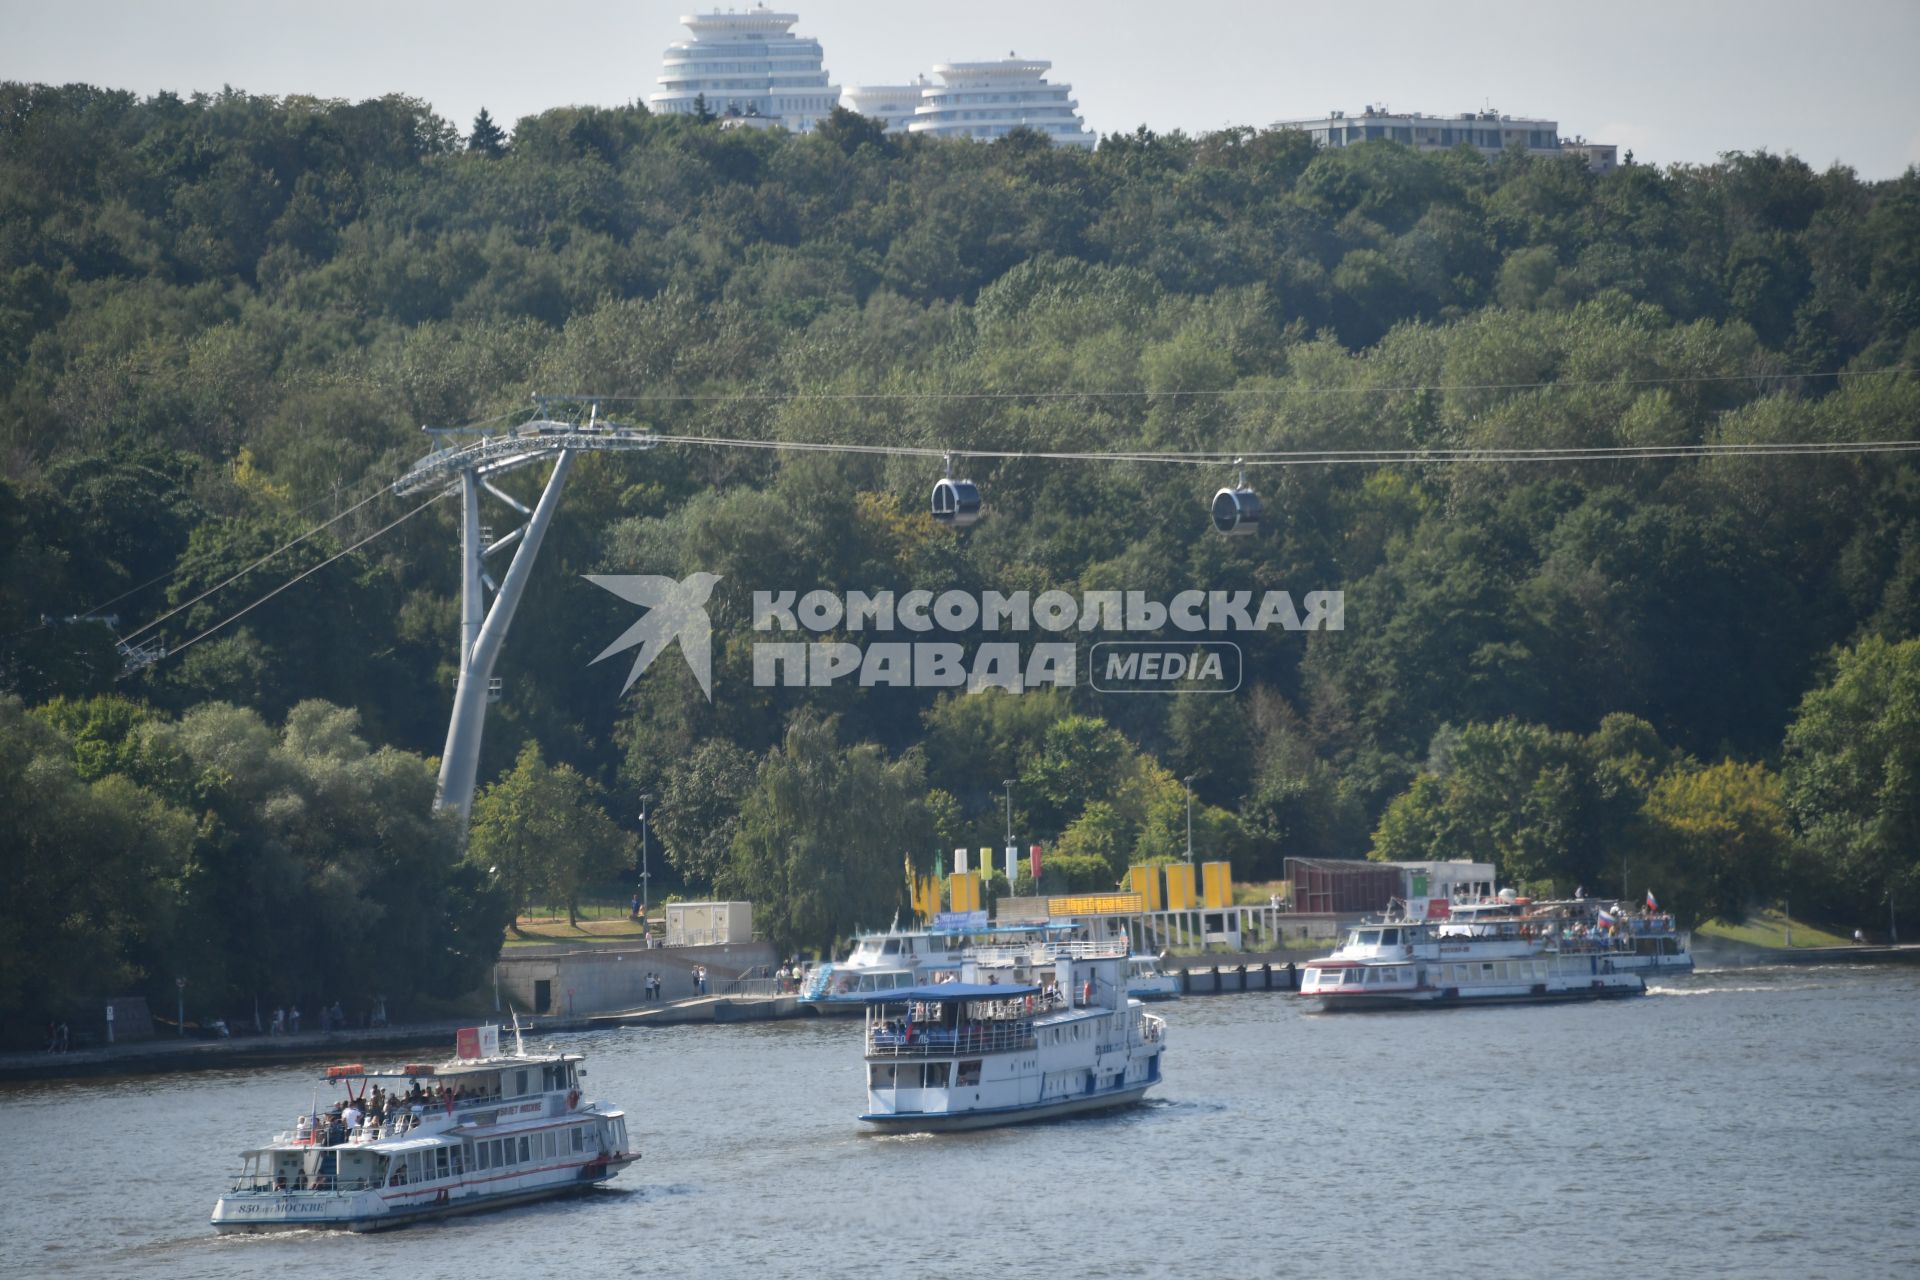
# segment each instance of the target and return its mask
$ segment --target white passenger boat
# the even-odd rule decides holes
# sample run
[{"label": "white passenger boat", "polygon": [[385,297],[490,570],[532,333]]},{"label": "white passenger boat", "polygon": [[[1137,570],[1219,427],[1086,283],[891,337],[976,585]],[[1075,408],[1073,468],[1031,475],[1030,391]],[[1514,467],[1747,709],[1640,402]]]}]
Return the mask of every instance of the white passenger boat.
[{"label": "white passenger boat", "polygon": [[1452,902],[1446,920],[1453,926],[1489,926],[1495,931],[1510,925],[1538,938],[1559,955],[1596,954],[1607,958],[1612,971],[1648,975],[1693,973],[1689,933],[1676,927],[1674,917],[1649,905],[1644,907],[1614,900],[1586,898],[1531,900],[1504,889],[1499,896],[1476,902]]},{"label": "white passenger boat", "polygon": [[820,1006],[844,1005],[853,1013],[874,995],[957,977],[965,963],[978,966],[983,978],[990,972],[1001,981],[1026,982],[1035,966],[1049,966],[1057,956],[1110,955],[1125,947],[1122,940],[1087,940],[1077,926],[1043,921],[990,925],[984,912],[939,917],[933,925],[857,935],[845,960],[814,965],[802,980],[800,1000]]},{"label": "white passenger boat", "polygon": [[524,1053],[516,1028],[514,1053],[501,1054],[497,1026],[462,1029],[455,1058],[443,1064],[409,1064],[391,1071],[370,1071],[358,1064],[332,1067],[324,1074],[328,1087],[342,1092],[324,1108],[317,1106],[266,1145],[243,1153],[243,1170],[230,1191],[216,1201],[210,1222],[220,1233],[309,1228],[380,1229],[567,1194],[604,1182],[639,1158],[629,1144],[624,1113],[583,1098],[581,1055]]},{"label": "white passenger boat", "polygon": [[943,1131],[983,1128],[1137,1103],[1161,1077],[1160,1059],[1166,1044],[1166,1023],[1126,994],[1125,956],[1085,960],[1061,957],[1045,981],[1022,985],[960,981],[937,983],[870,996],[863,1035],[868,1103],[860,1119],[886,1131]]},{"label": "white passenger boat", "polygon": [[1166,1000],[1177,999],[1181,993],[1179,975],[1164,970],[1158,957],[1151,955],[1131,955],[1128,960],[1127,990],[1129,995],[1139,1000]]},{"label": "white passenger boat", "polygon": [[1344,943],[1328,956],[1307,962],[1299,993],[1317,998],[1327,1011],[1424,1007],[1454,1004],[1538,1003],[1611,998],[1644,994],[1646,987],[1641,972],[1617,966],[1615,960],[1631,951],[1612,952],[1585,939],[1567,939],[1522,914],[1469,913],[1462,918],[1412,919],[1394,913],[1353,927]]}]

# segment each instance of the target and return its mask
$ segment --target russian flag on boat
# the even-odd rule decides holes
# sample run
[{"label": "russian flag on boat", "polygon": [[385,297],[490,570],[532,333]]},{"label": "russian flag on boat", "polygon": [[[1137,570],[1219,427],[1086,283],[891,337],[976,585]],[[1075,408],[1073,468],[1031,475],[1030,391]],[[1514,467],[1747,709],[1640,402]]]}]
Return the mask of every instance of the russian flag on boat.
[{"label": "russian flag on boat", "polygon": [[1597,923],[1603,926],[1612,927],[1616,922],[1615,918],[1603,908],[1599,908],[1596,915]]},{"label": "russian flag on boat", "polygon": [[1656,912],[1659,910],[1657,902],[1654,895],[1650,889],[1646,892],[1646,907],[1649,912]]}]

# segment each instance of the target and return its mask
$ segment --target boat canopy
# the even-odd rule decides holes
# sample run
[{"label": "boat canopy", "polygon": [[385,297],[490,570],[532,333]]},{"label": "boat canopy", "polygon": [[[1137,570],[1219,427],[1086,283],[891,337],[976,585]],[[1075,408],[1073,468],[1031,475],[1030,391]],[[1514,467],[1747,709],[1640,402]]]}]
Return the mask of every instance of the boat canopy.
[{"label": "boat canopy", "polygon": [[859,1003],[897,1003],[909,1001],[941,1001],[1011,999],[1039,993],[1041,988],[1034,985],[959,983],[931,984],[913,987],[897,987],[888,990],[853,994],[850,998]]}]

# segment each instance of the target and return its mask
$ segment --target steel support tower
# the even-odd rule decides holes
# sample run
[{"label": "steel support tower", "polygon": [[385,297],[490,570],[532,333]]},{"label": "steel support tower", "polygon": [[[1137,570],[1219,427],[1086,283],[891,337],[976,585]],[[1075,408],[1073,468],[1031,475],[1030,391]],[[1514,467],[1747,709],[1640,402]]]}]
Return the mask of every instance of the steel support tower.
[{"label": "steel support tower", "polygon": [[[542,412],[551,404],[578,404],[589,410],[588,420],[581,424],[540,417],[504,431],[481,433],[459,430],[434,433],[452,438],[454,442],[420,459],[395,486],[400,494],[423,493],[442,486],[461,495],[461,635],[458,679],[439,776],[436,807],[468,817],[475,788],[487,705],[499,696],[492,672],[577,452],[647,451],[657,442],[645,431],[600,422],[597,402],[588,398],[536,397]],[[496,476],[550,459],[554,464],[536,505],[531,509],[494,485]],[[488,544],[483,536],[480,503],[485,492],[526,518],[523,524]],[[487,571],[487,558],[516,545],[511,561],[497,585]]]}]

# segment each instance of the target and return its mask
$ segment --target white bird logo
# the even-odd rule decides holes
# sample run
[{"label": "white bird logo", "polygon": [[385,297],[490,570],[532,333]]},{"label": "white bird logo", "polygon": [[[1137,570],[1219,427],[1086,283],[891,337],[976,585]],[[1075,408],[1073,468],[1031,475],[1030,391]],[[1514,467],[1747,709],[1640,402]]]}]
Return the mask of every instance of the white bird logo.
[{"label": "white bird logo", "polygon": [[587,580],[648,611],[594,659],[594,663],[637,644],[638,652],[621,693],[625,694],[666,646],[678,638],[683,656],[705,695],[711,700],[711,623],[704,607],[721,576],[699,571],[680,581],[665,576],[643,575],[585,575]]}]

